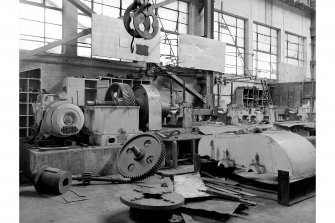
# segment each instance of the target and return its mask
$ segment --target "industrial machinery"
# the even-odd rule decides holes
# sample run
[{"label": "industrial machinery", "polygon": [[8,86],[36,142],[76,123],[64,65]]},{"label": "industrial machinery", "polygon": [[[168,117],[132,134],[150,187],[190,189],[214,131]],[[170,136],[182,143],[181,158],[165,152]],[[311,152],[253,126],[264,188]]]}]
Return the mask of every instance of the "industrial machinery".
[{"label": "industrial machinery", "polygon": [[58,95],[54,94],[39,94],[33,108],[34,112],[35,128],[36,133],[35,136],[38,134],[41,136],[53,136],[62,138],[71,136],[77,134],[82,128],[84,124],[84,115],[81,109],[77,106],[71,103],[67,100],[62,100]]},{"label": "industrial machinery", "polygon": [[266,132],[255,134],[222,134],[206,136],[202,137],[199,142],[199,153],[202,157],[206,155],[217,161],[226,169],[237,170],[241,170],[237,175],[258,180],[262,180],[266,179],[275,182],[278,175],[279,170],[288,172],[291,180],[301,179],[315,176],[316,172],[315,162],[316,156],[316,152],[314,147],[308,140],[301,136],[291,132],[283,131],[264,131]]},{"label": "industrial machinery", "polygon": [[164,222],[163,220],[167,219],[172,216],[172,211],[183,206],[185,201],[184,197],[177,193],[164,188],[134,188],[136,189],[125,191],[120,198],[121,202],[130,207],[130,213],[133,218],[137,219],[146,220],[145,222]]},{"label": "industrial machinery", "polygon": [[165,158],[165,147],[163,143],[156,135],[149,133],[145,133],[135,136],[127,141],[124,145],[120,150],[118,154],[117,161],[117,168],[121,175],[127,178],[131,178],[133,180],[139,180],[144,179],[154,174],[163,163]]},{"label": "industrial machinery", "polygon": [[233,125],[237,125],[240,123],[249,123],[254,124],[262,122],[263,123],[274,123],[276,119],[275,111],[275,107],[271,105],[265,107],[259,108],[241,108],[234,105],[230,105],[227,109],[226,115],[226,119],[225,123],[228,124]]},{"label": "industrial machinery", "polygon": [[84,109],[85,119],[85,126],[88,131],[89,139],[91,145],[105,146],[117,143],[122,143],[131,137],[140,133],[139,128],[139,107],[135,105],[135,99],[133,91],[129,85],[122,83],[113,83],[106,92],[105,101],[89,101]]},{"label": "industrial machinery", "polygon": [[144,131],[149,130],[161,130],[162,126],[162,106],[160,94],[156,87],[151,85],[147,85],[141,84],[143,85],[136,85],[132,87],[134,92],[136,105],[140,107],[139,113],[140,117],[139,123],[140,129]]}]

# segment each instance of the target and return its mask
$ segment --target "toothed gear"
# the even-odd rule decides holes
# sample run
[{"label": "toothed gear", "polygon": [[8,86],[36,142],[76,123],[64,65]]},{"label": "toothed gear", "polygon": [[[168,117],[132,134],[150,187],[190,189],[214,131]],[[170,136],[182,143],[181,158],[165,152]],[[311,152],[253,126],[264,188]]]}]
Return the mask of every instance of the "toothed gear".
[{"label": "toothed gear", "polygon": [[163,163],[165,158],[165,147],[163,143],[160,138],[153,134],[149,133],[145,133],[135,136],[128,140],[120,150],[118,154],[117,161],[117,168],[120,173],[123,177],[129,178],[133,180],[142,180],[156,173]]}]

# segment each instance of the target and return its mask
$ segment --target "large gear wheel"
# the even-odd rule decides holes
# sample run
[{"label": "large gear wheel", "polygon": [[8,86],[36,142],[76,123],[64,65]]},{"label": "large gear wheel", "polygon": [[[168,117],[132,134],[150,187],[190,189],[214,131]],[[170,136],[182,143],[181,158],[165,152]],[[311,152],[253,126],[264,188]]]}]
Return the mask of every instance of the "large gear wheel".
[{"label": "large gear wheel", "polygon": [[132,89],[128,84],[122,83],[112,83],[108,89],[105,96],[105,101],[112,101],[116,102],[117,105],[126,106],[135,106],[135,98],[134,93]]},{"label": "large gear wheel", "polygon": [[149,133],[143,133],[132,138],[128,140],[120,150],[118,154],[117,161],[117,168],[120,173],[123,177],[129,178],[133,180],[142,180],[154,174],[161,166],[164,161],[165,157],[165,147],[163,143],[156,135]]}]

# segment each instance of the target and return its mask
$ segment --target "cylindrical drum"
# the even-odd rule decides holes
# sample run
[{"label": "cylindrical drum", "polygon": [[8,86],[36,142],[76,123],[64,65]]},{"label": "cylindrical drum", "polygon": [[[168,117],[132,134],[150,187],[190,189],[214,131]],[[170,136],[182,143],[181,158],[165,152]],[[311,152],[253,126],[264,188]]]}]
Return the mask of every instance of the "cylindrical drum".
[{"label": "cylindrical drum", "polygon": [[60,194],[62,194],[68,191],[71,186],[72,180],[72,176],[70,172],[55,168],[50,167],[46,165],[43,165],[37,172],[33,174],[34,180],[34,185],[36,190],[41,193]]}]

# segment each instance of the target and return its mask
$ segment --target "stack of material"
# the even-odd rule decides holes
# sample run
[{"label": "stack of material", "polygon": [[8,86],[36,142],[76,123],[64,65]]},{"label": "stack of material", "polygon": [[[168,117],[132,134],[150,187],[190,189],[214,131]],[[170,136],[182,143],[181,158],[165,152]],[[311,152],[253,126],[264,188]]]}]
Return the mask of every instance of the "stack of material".
[{"label": "stack of material", "polygon": [[232,190],[226,190],[215,184],[207,181],[204,182],[199,173],[194,174],[190,174],[180,175],[174,176],[174,191],[182,195],[185,199],[185,205],[181,208],[181,212],[192,215],[194,217],[200,218],[213,219],[223,221],[227,220],[229,217],[234,216],[247,215],[242,211],[246,209],[251,205],[255,205],[256,203],[249,201],[244,198],[247,196],[257,196],[252,194],[244,192],[231,189]]},{"label": "stack of material", "polygon": [[268,190],[254,187],[249,185],[246,185],[231,181],[229,181],[219,178],[210,178],[202,177],[202,179],[208,188],[207,192],[209,193],[216,194],[220,193],[222,197],[223,196],[224,196],[228,198],[232,197],[232,200],[236,200],[236,199],[242,202],[245,202],[246,204],[255,205],[256,203],[246,200],[245,198],[259,197],[271,200],[277,201],[277,192],[275,191]]}]

